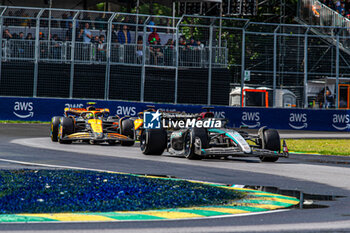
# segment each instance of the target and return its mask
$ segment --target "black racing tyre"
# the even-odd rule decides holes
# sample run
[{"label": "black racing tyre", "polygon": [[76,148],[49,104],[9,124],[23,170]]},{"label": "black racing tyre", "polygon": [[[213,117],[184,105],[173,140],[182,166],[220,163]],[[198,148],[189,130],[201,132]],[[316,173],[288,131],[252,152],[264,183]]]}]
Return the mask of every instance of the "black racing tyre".
[{"label": "black racing tyre", "polygon": [[[263,136],[262,140],[264,141],[263,144],[263,149],[280,152],[280,148],[281,146],[280,141],[280,137],[278,131],[273,129],[265,129],[262,134]],[[269,157],[261,156],[260,159],[263,162],[275,162],[280,158],[278,157]]]},{"label": "black racing tyre", "polygon": [[[133,139],[134,139],[134,124],[133,120],[129,119],[124,119],[126,120],[122,120],[121,123],[120,127],[121,129],[121,134]],[[121,141],[121,145],[124,146],[133,146],[135,142],[136,141]]]},{"label": "black racing tyre", "polygon": [[60,120],[61,117],[57,116],[56,116],[52,118],[51,123],[50,133],[50,137],[53,142],[58,142],[58,135]]},{"label": "black racing tyre", "polygon": [[167,140],[168,142],[166,130],[162,129],[146,129],[141,133],[140,142],[140,147],[143,154],[148,155],[161,155],[167,147]]},{"label": "black racing tyre", "polygon": [[206,129],[202,128],[191,128],[185,136],[184,141],[184,152],[185,150],[184,156],[188,159],[192,160],[196,160],[201,159],[200,155],[195,154],[194,149],[194,145],[196,141],[200,141],[202,150],[203,149],[207,149],[209,146],[209,140],[208,135]]},{"label": "black racing tyre", "polygon": [[73,142],[70,140],[64,140],[63,138],[67,135],[74,133],[74,122],[72,118],[64,117],[63,116],[60,120],[59,131],[58,142],[62,144],[70,144]]}]

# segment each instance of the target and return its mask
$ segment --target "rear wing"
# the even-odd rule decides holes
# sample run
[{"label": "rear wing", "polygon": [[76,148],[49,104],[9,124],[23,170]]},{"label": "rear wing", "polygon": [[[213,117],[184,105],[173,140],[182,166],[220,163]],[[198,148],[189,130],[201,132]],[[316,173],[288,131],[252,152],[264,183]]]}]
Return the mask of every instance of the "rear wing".
[{"label": "rear wing", "polygon": [[97,108],[93,110],[88,110],[84,108],[66,108],[64,109],[64,113],[67,117],[68,114],[70,114],[78,116],[85,112],[89,112],[93,111],[100,112],[104,114],[111,112],[108,110],[110,109],[104,108]]}]

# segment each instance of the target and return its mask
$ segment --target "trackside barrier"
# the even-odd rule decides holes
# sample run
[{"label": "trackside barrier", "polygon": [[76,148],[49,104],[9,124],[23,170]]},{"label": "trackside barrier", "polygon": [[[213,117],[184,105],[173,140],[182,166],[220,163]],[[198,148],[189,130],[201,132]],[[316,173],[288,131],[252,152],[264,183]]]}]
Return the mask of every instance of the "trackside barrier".
[{"label": "trackside barrier", "polygon": [[[350,111],[346,110],[325,110],[291,109],[263,108],[248,108],[217,106],[214,111],[216,117],[226,118],[230,121],[229,126],[236,127],[243,125],[249,128],[258,128],[262,126],[266,126],[270,128],[281,129],[309,130],[322,131],[350,131]],[[122,116],[126,115],[135,116],[140,112],[146,109],[146,105],[155,105],[156,109],[175,111],[182,111],[190,113],[198,113],[203,111],[202,105],[185,105],[163,104],[117,101],[90,100],[84,99],[64,99],[42,98],[0,97],[0,120],[46,121],[50,121],[52,116],[62,116],[65,107],[69,107],[82,108],[86,106],[86,102],[91,101],[96,102],[98,107],[110,109],[110,114]]]}]

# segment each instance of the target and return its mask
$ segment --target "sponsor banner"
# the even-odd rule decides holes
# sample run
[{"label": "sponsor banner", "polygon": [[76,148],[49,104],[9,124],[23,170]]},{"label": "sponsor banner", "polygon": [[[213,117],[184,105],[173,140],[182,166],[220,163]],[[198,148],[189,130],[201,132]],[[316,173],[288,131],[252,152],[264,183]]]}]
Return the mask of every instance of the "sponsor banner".
[{"label": "sponsor banner", "polygon": [[[350,111],[344,110],[324,110],[302,109],[293,109],[287,108],[283,109],[271,108],[247,108],[217,106],[212,110],[217,118],[225,118],[229,120],[229,126],[236,127],[244,126],[248,128],[258,128],[265,126],[270,128],[281,129],[306,130],[333,131],[350,131]],[[64,108],[68,107],[75,108],[84,108],[87,102],[91,101],[96,102],[96,106],[100,108],[109,108],[111,115],[128,116],[136,117],[139,113],[146,109],[148,105],[154,105],[156,109],[191,113],[198,113],[204,111],[201,105],[183,105],[147,103],[118,101],[110,101],[83,99],[65,99],[43,98],[0,97],[0,120],[46,121],[50,121],[53,116],[62,116]]]}]

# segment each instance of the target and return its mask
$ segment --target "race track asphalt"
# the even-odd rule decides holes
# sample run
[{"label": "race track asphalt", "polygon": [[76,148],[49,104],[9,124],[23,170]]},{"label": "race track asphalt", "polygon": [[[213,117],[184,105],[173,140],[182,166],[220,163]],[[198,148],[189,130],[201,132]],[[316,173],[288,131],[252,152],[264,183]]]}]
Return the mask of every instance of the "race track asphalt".
[{"label": "race track asphalt", "polygon": [[[239,158],[224,160],[214,159],[198,161],[190,161],[183,158],[170,156],[146,156],[142,154],[137,146],[129,148],[119,146],[89,145],[74,144],[70,145],[62,145],[51,142],[48,136],[49,125],[42,125],[0,124],[0,159],[11,160],[34,163],[107,170],[121,172],[145,174],[171,175],[181,178],[222,183],[277,187],[281,189],[298,190],[308,194],[324,194],[338,196],[345,196],[332,201],[316,201],[316,203],[328,206],[328,208],[298,209],[259,215],[191,220],[156,221],[144,222],[74,223],[58,223],[0,224],[0,230],[4,232],[100,232],[239,232],[342,232],[350,231],[350,171],[349,167],[350,157],[344,157],[305,155],[293,155],[288,159],[281,159],[276,163],[262,163],[256,158]],[[0,168],[34,168],[31,166],[1,161]],[[336,137],[348,137],[347,133],[342,135]],[[316,134],[324,135],[328,133],[317,133]]]}]

